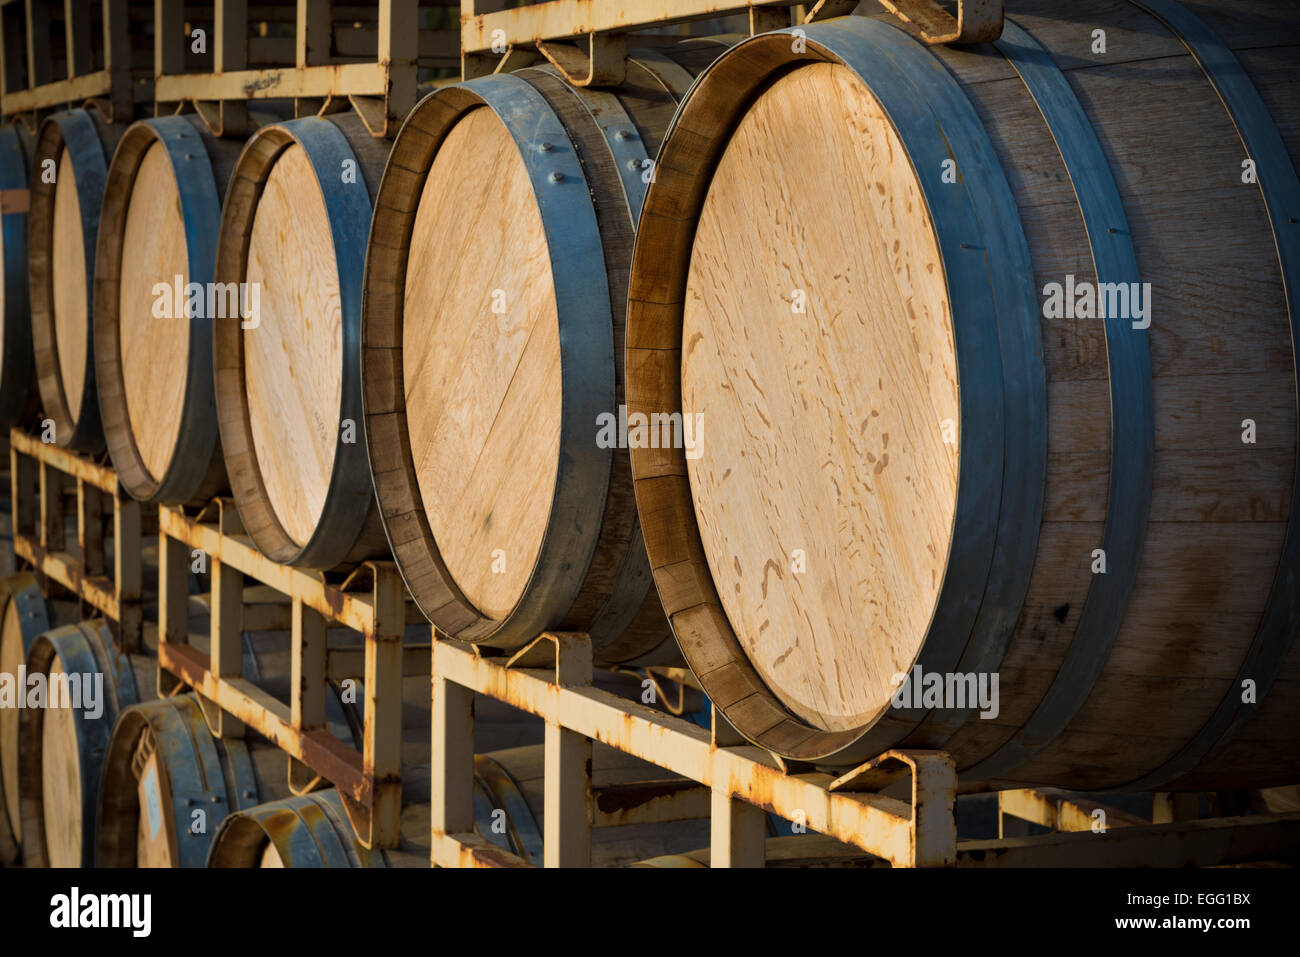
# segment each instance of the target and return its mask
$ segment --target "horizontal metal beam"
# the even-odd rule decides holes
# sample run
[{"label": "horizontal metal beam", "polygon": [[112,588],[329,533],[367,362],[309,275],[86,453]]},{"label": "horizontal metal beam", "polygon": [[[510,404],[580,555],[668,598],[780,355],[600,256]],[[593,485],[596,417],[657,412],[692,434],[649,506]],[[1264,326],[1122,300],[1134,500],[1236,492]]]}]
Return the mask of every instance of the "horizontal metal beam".
[{"label": "horizontal metal beam", "polygon": [[434,866],[450,868],[526,868],[531,867],[526,861],[473,833],[440,834],[434,831],[431,835],[431,862]]},{"label": "horizontal metal beam", "polygon": [[553,0],[547,3],[467,16],[462,15],[462,53],[480,53],[490,50],[494,42],[502,36],[508,45],[569,38],[594,33],[619,32],[641,27],[667,25],[764,9],[787,8],[797,5],[802,0],[743,0],[739,2],[712,0],[656,0],[651,11],[646,4],[622,4],[599,0]]},{"label": "horizontal metal beam", "polygon": [[803,822],[809,828],[902,866],[950,863],[956,854],[952,839],[945,848],[915,847],[912,829],[911,805],[879,794],[829,792],[832,775],[821,773],[790,775],[782,771],[768,753],[756,747],[713,748],[710,732],[689,722],[666,715],[588,685],[565,687],[548,680],[554,672],[505,667],[475,655],[467,646],[446,639],[434,642],[432,672],[437,678],[489,696],[666,769],[791,820]]},{"label": "horizontal metal beam", "polygon": [[96,72],[46,84],[25,90],[5,93],[0,99],[0,110],[4,115],[39,110],[109,95],[112,88],[112,75],[108,70]]},{"label": "horizontal metal beam", "polygon": [[44,462],[57,470],[86,482],[110,495],[117,495],[120,488],[116,473],[110,467],[97,464],[82,456],[52,444],[44,442],[15,427],[10,433],[10,443],[13,450],[34,459]]},{"label": "horizontal metal beam", "polygon": [[158,645],[158,659],[160,667],[178,677],[223,710],[265,736],[282,750],[296,758],[336,786],[341,793],[364,805],[372,804],[373,784],[364,772],[362,754],[334,737],[328,730],[298,731],[293,726],[289,708],[250,682],[242,679],[222,678],[211,672],[209,657],[187,645],[164,641]]},{"label": "horizontal metal beam", "polygon": [[347,592],[329,585],[313,574],[276,563],[267,558],[256,549],[247,535],[226,535],[218,531],[216,526],[190,518],[172,507],[160,507],[159,512],[159,526],[160,532],[193,548],[197,548],[227,566],[247,574],[291,599],[297,598],[333,622],[370,635],[374,628],[374,602],[370,591]]},{"label": "horizontal metal beam", "polygon": [[1248,816],[1115,828],[1102,833],[1082,832],[1058,833],[1036,837],[960,842],[957,848],[957,866],[1199,867],[1272,860],[1290,862],[1300,859],[1300,812],[1281,815]]},{"label": "horizontal metal beam", "polygon": [[[1139,826],[1151,823],[1134,814],[1061,790],[1044,788],[1007,790],[998,792],[999,813],[1017,818],[1059,831],[1091,831],[1099,824],[1105,828]],[[1100,810],[1103,816],[1098,818],[1093,815]]]},{"label": "horizontal metal beam", "polygon": [[155,79],[155,100],[159,102],[287,98],[317,98],[350,96],[384,96],[388,89],[388,64],[368,62],[278,69],[251,69],[220,74],[164,75]]},{"label": "horizontal metal beam", "polygon": [[82,574],[82,563],[75,555],[61,551],[45,551],[33,538],[16,532],[13,536],[13,550],[18,558],[32,565],[35,569],[74,593],[82,600],[115,621],[120,621],[120,604],[117,598],[115,584],[112,578],[105,576],[87,576]]}]

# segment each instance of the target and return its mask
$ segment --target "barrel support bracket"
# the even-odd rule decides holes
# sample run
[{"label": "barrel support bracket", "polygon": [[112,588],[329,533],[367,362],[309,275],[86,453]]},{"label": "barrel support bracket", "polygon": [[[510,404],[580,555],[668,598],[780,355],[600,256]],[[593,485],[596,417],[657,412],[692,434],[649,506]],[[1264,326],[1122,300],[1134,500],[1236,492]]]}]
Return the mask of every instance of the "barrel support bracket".
[{"label": "barrel support bracket", "polygon": [[1003,0],[960,0],[955,18],[933,0],[880,0],[883,6],[902,20],[915,26],[920,32],[920,38],[927,44],[933,45],[953,43],[970,44],[996,41],[1003,31]]},{"label": "barrel support bracket", "polygon": [[538,40],[535,45],[538,52],[559,70],[567,81],[576,87],[620,85],[626,78],[627,50],[626,35],[622,33],[588,33],[587,38],[587,51],[584,55],[581,50],[565,44],[552,44]]}]

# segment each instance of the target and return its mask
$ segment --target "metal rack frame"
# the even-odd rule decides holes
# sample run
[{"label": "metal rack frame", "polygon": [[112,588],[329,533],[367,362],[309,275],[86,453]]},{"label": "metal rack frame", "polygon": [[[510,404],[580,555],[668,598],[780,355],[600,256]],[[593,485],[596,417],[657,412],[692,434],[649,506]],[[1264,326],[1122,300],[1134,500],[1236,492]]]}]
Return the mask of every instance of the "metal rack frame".
[{"label": "metal rack frame", "polygon": [[[142,506],[125,492],[111,468],[42,440],[16,427],[10,431],[10,473],[13,547],[16,561],[25,561],[44,579],[56,582],[109,619],[114,638],[121,652],[140,651],[143,622],[142,605]],[[69,551],[65,539],[65,506],[62,489],[65,479],[74,479],[77,493],[77,552]],[[107,575],[108,559],[103,533],[105,500],[111,501],[113,516],[112,575]]]},{"label": "metal rack frame", "polygon": [[[97,44],[91,35],[90,0],[64,0],[64,14],[67,79],[51,80],[52,57],[49,3],[24,0],[24,32],[21,36],[5,28],[6,9],[17,5],[18,0],[0,0],[0,47],[4,55],[4,68],[0,72],[0,112],[6,117],[27,114],[99,100],[106,118],[111,122],[116,116],[131,117],[133,97],[129,39],[130,19],[128,0],[102,0],[102,35]],[[92,47],[103,55],[103,67],[92,70]],[[27,64],[27,82],[24,87],[18,65]]]},{"label": "metal rack frame", "polygon": [[378,0],[377,53],[369,62],[333,62],[331,35],[333,3],[329,0],[297,0],[293,61],[281,67],[250,68],[247,38],[250,19],[246,0],[214,0],[213,72],[184,74],[184,47],[178,42],[167,42],[167,37],[180,38],[185,17],[182,5],[166,0],[155,0],[155,99],[159,115],[167,104],[176,110],[195,109],[215,135],[248,133],[248,103],[261,99],[294,99],[296,117],[355,108],[375,137],[391,136],[415,102],[421,54],[455,63],[456,32],[419,30],[419,0]]},{"label": "metal rack frame", "polygon": [[[213,735],[240,737],[247,725],[266,737],[292,758],[290,785],[294,793],[306,793],[326,779],[338,789],[359,842],[369,849],[398,847],[401,804],[402,678],[427,672],[428,645],[403,645],[409,607],[403,582],[392,562],[365,562],[338,585],[329,584],[323,575],[280,565],[260,554],[244,532],[232,500],[219,498],[192,516],[175,507],[159,508],[159,598],[158,657],[160,694],[170,694],[181,682],[197,691]],[[291,704],[286,707],[242,676],[243,589],[245,575],[287,596],[291,602]],[[363,747],[359,751],[330,734],[326,722],[327,679],[363,678],[365,684]],[[188,645],[187,574],[196,552],[206,555],[212,582],[209,655]],[[365,640],[362,648],[329,648],[326,633],[331,624],[359,631]]]},{"label": "metal rack frame", "polygon": [[[431,821],[431,862],[438,866],[521,866],[525,862],[473,834],[473,694],[490,696],[545,720],[544,866],[587,866],[590,861],[590,833],[594,819],[590,773],[592,739],[634,755],[710,789],[712,866],[755,866],[763,864],[766,810],[901,866],[941,866],[956,861],[956,832],[952,811],[957,777],[950,757],[939,752],[892,751],[839,777],[808,768],[784,766],[766,752],[742,742],[720,716],[711,731],[593,687],[590,639],[580,633],[547,633],[511,657],[499,661],[482,656],[470,646],[446,638],[432,642],[433,715]],[[898,800],[875,792],[910,776],[910,801]]]},{"label": "metal rack frame", "polygon": [[[505,0],[461,0],[461,36],[462,76],[466,79],[515,68],[515,58],[535,51],[546,58],[575,86],[620,84],[625,74],[626,35],[629,31],[733,15],[747,15],[750,35],[853,13],[860,0],[722,0],[649,0],[636,4],[594,3],[589,0],[556,0],[505,9]],[[995,40],[1003,30],[1003,0],[960,0],[955,17],[933,0],[881,0],[887,9],[914,29],[925,43],[974,43]],[[577,42],[579,49],[557,44],[561,41]]]}]

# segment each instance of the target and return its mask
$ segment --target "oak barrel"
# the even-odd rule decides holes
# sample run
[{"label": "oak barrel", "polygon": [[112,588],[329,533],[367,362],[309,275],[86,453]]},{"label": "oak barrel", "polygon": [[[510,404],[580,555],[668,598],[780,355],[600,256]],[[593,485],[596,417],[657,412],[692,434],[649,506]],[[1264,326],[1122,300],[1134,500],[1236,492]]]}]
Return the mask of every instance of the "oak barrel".
[{"label": "oak barrel", "polygon": [[95,383],[92,347],[93,287],[97,235],[109,160],[126,126],[106,121],[97,108],[67,110],[48,117],[40,126],[30,181],[31,206],[28,219],[29,294],[36,375],[44,416],[53,422],[56,444],[79,451],[98,452],[104,448]]},{"label": "oak barrel", "polygon": [[137,499],[180,505],[205,502],[225,487],[225,472],[219,444],[212,376],[212,311],[239,316],[250,304],[238,286],[217,287],[212,280],[223,196],[242,142],[213,137],[197,114],[141,120],[126,130],[108,168],[95,261],[94,330],[95,375],[106,444],[124,488]]},{"label": "oak barrel", "polygon": [[224,203],[216,261],[217,283],[247,283],[258,290],[258,313],[249,321],[218,319],[214,322],[215,391],[222,447],[231,488],[244,526],[260,550],[275,561],[323,570],[387,552],[375,506],[362,433],[360,366],[361,285],[373,190],[377,188],[389,143],[372,137],[356,114],[337,114],[268,125],[253,135],[238,160]]},{"label": "oak barrel", "polygon": [[121,713],[105,755],[103,784],[99,796],[99,827],[92,846],[97,867],[200,867],[204,862],[212,837],[228,813],[289,794],[284,753],[267,743],[237,738],[213,738],[196,697],[192,693],[141,703]]},{"label": "oak barrel", "polygon": [[8,429],[15,424],[27,409],[34,393],[33,359],[28,294],[27,223],[30,202],[29,179],[35,140],[25,127],[19,124],[0,126],[0,308],[0,428]]},{"label": "oak barrel", "polygon": [[241,810],[226,817],[212,841],[206,866],[220,868],[289,868],[293,867],[342,868],[388,867],[390,851],[366,848],[357,841],[338,791],[331,788],[302,795],[289,797]]},{"label": "oak barrel", "polygon": [[1285,783],[1300,765],[1300,551],[1296,369],[1300,272],[1299,100],[1293,95],[1300,26],[1283,3],[1080,2],[1069,6],[1011,0],[1001,40],[975,48],[926,47],[892,22],[856,16],[741,41],[701,76],[668,130],[642,216],[632,263],[627,340],[627,402],[633,412],[702,416],[708,425],[703,453],[693,460],[677,449],[633,448],[636,496],[655,582],[685,655],[715,704],[752,741],[789,758],[848,766],[898,746],[948,750],[968,782],[1102,788],[1204,788]]},{"label": "oak barrel", "polygon": [[19,722],[21,714],[18,696],[26,694],[25,682],[20,680],[31,644],[50,627],[50,613],[34,575],[20,572],[0,582],[0,679],[11,684],[0,697],[0,864],[8,866],[17,862],[21,838],[21,815],[19,803]]},{"label": "oak barrel", "polygon": [[678,655],[650,579],[632,497],[627,453],[618,441],[627,268],[635,224],[662,132],[699,63],[715,55],[715,49],[629,55],[626,85],[602,90],[572,88],[547,68],[495,75],[440,89],[418,103],[398,134],[377,201],[367,263],[363,340],[366,434],[377,494],[392,549],[414,600],[441,633],[503,649],[518,648],[549,628],[589,632],[599,662],[658,662]]},{"label": "oak barrel", "polygon": [[[113,724],[124,708],[154,696],[156,663],[147,657],[118,653],[107,621],[96,619],[49,630],[33,640],[26,661],[27,675],[45,675],[45,705],[21,710],[19,722],[19,790],[23,860],[26,867],[88,867],[93,865],[96,813],[101,777]],[[59,706],[55,706],[56,687],[60,698]]]}]

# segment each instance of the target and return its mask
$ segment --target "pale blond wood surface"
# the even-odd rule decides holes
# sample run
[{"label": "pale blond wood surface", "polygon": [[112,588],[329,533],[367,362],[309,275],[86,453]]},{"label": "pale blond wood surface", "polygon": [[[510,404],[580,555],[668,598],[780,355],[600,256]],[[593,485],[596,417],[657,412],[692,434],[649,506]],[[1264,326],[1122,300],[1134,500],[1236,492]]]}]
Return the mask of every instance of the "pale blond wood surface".
[{"label": "pale blond wood surface", "polygon": [[[177,866],[173,859],[170,843],[172,836],[167,810],[170,806],[171,797],[163,763],[155,750],[146,762],[137,782],[137,792],[139,804],[139,819],[137,825],[137,866],[148,868],[169,868]],[[148,794],[151,787],[156,789],[159,804],[158,811],[162,816],[155,835],[148,808]],[[212,821],[210,825],[214,826],[220,822]]]},{"label": "pale blond wood surface", "polygon": [[[560,357],[556,305],[547,243],[532,187],[514,141],[490,109],[470,111],[448,134],[431,168],[416,212],[407,271],[402,355],[410,445],[429,526],[449,571],[468,600],[487,617],[505,617],[522,593],[535,562],[546,526],[558,463],[560,416]],[[504,312],[493,311],[494,302],[504,303]]]},{"label": "pale blond wood surface", "polygon": [[[896,135],[874,98],[844,66],[808,65],[778,80],[756,101],[729,141],[703,205],[694,245],[684,313],[682,376],[683,414],[704,417],[702,456],[688,460],[696,516],[721,599],[760,675],[795,713],[833,731],[872,721],[893,691],[892,675],[908,670],[926,634],[942,580],[955,510],[959,412],[953,339],[940,256],[918,182]],[[793,572],[796,550],[804,551],[806,570]],[[944,443],[943,420],[953,422],[952,441]],[[806,299],[806,315],[792,311]]]},{"label": "pale blond wood surface", "polygon": [[[19,773],[19,726],[21,711],[16,708],[0,708],[0,773],[4,788],[5,808],[14,834],[20,834]],[[23,640],[18,607],[13,601],[8,601],[0,630],[0,674],[17,676],[19,667],[24,665]]]},{"label": "pale blond wood surface", "polygon": [[181,276],[181,293],[189,279],[184,224],[175,177],[164,146],[156,141],[147,151],[139,167],[129,202],[122,244],[118,321],[122,378],[132,433],[145,467],[156,480],[164,474],[172,458],[181,423],[187,381],[190,328],[183,298],[172,303],[172,310],[164,319],[154,316],[155,284],[162,283],[174,289],[168,296],[175,300],[175,276]]},{"label": "pale blond wood surface", "polygon": [[71,151],[63,149],[57,167],[53,219],[51,277],[55,333],[59,370],[69,412],[75,417],[79,411],[85,387],[88,334],[85,241]]},{"label": "pale blond wood surface", "polygon": [[[41,716],[41,801],[46,843],[46,856],[50,867],[80,867],[83,859],[83,832],[81,760],[74,710],[66,707],[46,707]],[[49,675],[51,680],[65,672],[57,657],[51,664]]]},{"label": "pale blond wood surface", "polygon": [[278,869],[283,869],[285,865],[273,842],[268,841],[262,851],[259,863],[259,868]]},{"label": "pale blond wood surface", "polygon": [[248,409],[255,452],[270,503],[286,533],[300,545],[308,542],[324,507],[338,441],[343,343],[339,283],[330,225],[321,190],[304,149],[295,144],[288,147],[273,165],[253,219],[245,281],[260,284],[260,326],[243,330]]}]

